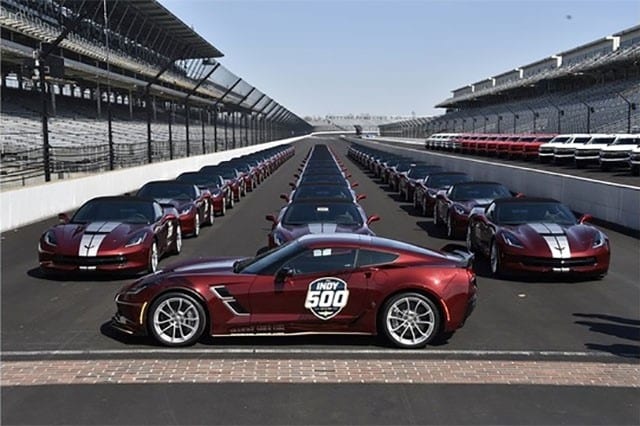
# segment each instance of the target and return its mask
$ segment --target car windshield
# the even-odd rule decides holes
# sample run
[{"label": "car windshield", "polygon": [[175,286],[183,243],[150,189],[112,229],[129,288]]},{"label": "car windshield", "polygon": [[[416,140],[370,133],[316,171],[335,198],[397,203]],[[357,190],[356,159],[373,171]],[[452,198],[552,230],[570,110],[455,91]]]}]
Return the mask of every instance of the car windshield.
[{"label": "car windshield", "polygon": [[418,179],[423,179],[427,176],[442,169],[441,167],[437,166],[429,166],[427,167],[415,167],[410,169],[408,175],[409,178]]},{"label": "car windshield", "polygon": [[185,182],[200,186],[204,186],[209,187],[216,186],[216,184],[212,177],[208,175],[196,174],[188,175],[182,175],[175,179],[181,182]]},{"label": "car windshield", "polygon": [[341,184],[347,186],[348,184],[342,175],[336,174],[331,175],[306,175],[301,178],[300,184],[319,183],[326,183]]},{"label": "car windshield", "polygon": [[190,184],[178,183],[164,182],[155,184],[154,183],[145,185],[138,191],[137,196],[159,199],[192,200],[196,198],[195,188]]},{"label": "car windshield", "polygon": [[612,144],[613,145],[640,145],[640,137],[634,137],[632,138],[619,138],[615,140]]},{"label": "car windshield", "polygon": [[283,225],[298,226],[313,223],[332,223],[349,226],[362,225],[362,218],[355,204],[351,203],[294,203],[289,206],[286,211],[282,220]]},{"label": "car windshield", "polygon": [[449,197],[451,200],[458,201],[481,199],[494,199],[512,196],[507,188],[498,184],[488,184],[458,185],[453,187]]},{"label": "car windshield", "polygon": [[282,245],[262,253],[255,257],[237,261],[234,265],[234,272],[237,273],[250,274],[273,273],[273,270],[278,268],[280,264],[284,263],[288,259],[303,249],[301,245],[297,241],[293,240]]},{"label": "car windshield", "polygon": [[615,137],[594,137],[587,143],[590,144],[606,144],[608,145],[612,143],[615,139]]},{"label": "car windshield", "polygon": [[344,199],[349,200],[354,199],[350,189],[345,186],[332,185],[310,186],[305,185],[296,189],[293,196],[293,200],[318,199]]},{"label": "car windshield", "polygon": [[104,199],[90,201],[84,205],[75,213],[71,219],[71,223],[87,223],[101,221],[121,222],[135,224],[148,224],[155,221],[155,216],[153,202],[149,201],[131,200],[105,200]]},{"label": "car windshield", "polygon": [[463,174],[456,174],[452,175],[433,175],[428,178],[426,185],[430,188],[440,189],[447,188],[457,183],[471,181],[471,177],[467,175]]},{"label": "car windshield", "polygon": [[553,223],[565,225],[571,225],[576,224],[576,219],[573,213],[567,207],[560,203],[556,202],[530,202],[525,201],[521,202],[508,202],[497,205],[495,215],[497,224],[508,225],[514,225],[526,223]]}]

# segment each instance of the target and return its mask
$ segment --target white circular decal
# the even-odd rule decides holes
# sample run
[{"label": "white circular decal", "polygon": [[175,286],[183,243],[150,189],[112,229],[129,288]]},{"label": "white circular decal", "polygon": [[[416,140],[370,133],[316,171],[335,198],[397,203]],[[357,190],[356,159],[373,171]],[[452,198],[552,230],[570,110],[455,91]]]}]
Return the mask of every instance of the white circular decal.
[{"label": "white circular decal", "polygon": [[349,293],[346,282],[338,278],[330,277],[326,277],[310,282],[305,302],[305,308],[309,309],[317,317],[323,320],[327,320],[335,316],[347,305]]}]

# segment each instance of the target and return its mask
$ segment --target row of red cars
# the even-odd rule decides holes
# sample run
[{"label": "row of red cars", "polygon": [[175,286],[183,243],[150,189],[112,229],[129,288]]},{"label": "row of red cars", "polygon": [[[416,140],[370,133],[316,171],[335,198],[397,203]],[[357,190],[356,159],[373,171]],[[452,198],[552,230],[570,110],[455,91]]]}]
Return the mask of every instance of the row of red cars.
[{"label": "row of red cars", "polygon": [[392,189],[399,191],[405,201],[412,202],[417,211],[426,216],[432,216],[434,225],[443,229],[449,239],[465,239],[467,250],[488,258],[492,275],[500,276],[517,272],[572,275],[599,278],[605,275],[609,269],[610,250],[608,238],[604,233],[589,223],[591,217],[587,215],[576,217],[570,209],[559,201],[547,198],[526,197],[522,194],[514,192],[499,182],[476,181],[466,173],[450,172],[403,155],[354,144],[348,151],[348,156]]},{"label": "row of red cars", "polygon": [[245,195],[253,190],[276,169],[294,155],[294,146],[283,145],[213,165],[208,165],[195,172],[185,172],[173,180],[148,182],[134,194],[94,198],[86,202],[70,217],[63,213],[58,216],[60,223],[46,230],[41,236],[38,247],[38,254],[41,271],[47,275],[81,272],[104,273],[139,273],[156,272],[161,257],[167,254],[177,254],[181,252],[183,235],[199,236],[202,225],[212,225],[216,215],[222,215]]},{"label": "row of red cars", "polygon": [[442,150],[469,154],[501,157],[509,159],[534,160],[538,160],[538,153],[540,145],[550,142],[557,134],[496,134],[474,133],[439,133],[430,136],[425,142],[425,148],[432,150]]}]

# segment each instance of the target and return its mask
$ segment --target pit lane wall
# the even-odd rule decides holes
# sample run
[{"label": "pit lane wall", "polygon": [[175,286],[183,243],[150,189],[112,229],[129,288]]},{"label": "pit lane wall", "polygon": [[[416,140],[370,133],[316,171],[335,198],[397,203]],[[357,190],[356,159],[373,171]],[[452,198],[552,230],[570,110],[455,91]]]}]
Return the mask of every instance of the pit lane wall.
[{"label": "pit lane wall", "polygon": [[507,185],[512,191],[521,192],[529,196],[548,197],[562,201],[574,211],[591,214],[596,219],[638,232],[640,231],[640,187],[616,184],[547,171],[480,160],[463,158],[457,156],[424,151],[424,141],[390,138],[380,138],[370,139],[366,138],[344,137],[345,140],[389,152],[398,152],[398,146],[409,151],[414,158],[444,167],[448,170],[467,173],[477,180],[497,181]]},{"label": "pit lane wall", "polygon": [[61,212],[67,212],[78,207],[88,200],[95,197],[121,194],[135,191],[148,181],[174,178],[182,172],[198,170],[205,165],[214,165],[226,160],[272,147],[299,141],[309,135],[291,138],[204,155],[161,162],[135,167],[111,171],[89,176],[57,181],[8,191],[0,192],[0,233],[33,223],[56,215]]}]

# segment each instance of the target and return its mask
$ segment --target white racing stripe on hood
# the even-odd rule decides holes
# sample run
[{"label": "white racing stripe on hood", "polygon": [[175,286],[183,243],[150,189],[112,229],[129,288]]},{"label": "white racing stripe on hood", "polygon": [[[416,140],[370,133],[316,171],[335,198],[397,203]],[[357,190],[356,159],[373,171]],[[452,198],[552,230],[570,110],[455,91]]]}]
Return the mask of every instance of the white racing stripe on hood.
[{"label": "white racing stripe on hood", "polygon": [[337,224],[331,223],[312,223],[307,225],[310,233],[312,234],[327,233],[335,233],[337,228]]},{"label": "white racing stripe on hood", "polygon": [[564,259],[571,258],[571,252],[568,240],[562,227],[554,223],[536,223],[534,224],[528,224],[528,226],[535,230],[539,234],[543,237],[551,253],[553,258],[557,258]]},{"label": "white racing stripe on hood", "polygon": [[81,257],[96,257],[101,244],[107,235],[120,225],[120,222],[92,222],[87,226],[80,242],[78,255]]}]

